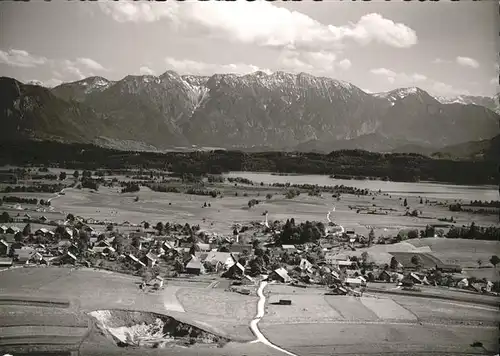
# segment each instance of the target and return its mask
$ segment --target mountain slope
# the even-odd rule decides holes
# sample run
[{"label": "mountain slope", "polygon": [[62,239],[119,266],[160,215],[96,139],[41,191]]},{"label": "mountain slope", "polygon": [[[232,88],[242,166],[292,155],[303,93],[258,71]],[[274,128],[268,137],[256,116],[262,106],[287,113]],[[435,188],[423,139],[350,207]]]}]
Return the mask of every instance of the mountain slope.
[{"label": "mountain slope", "polygon": [[[43,88],[36,89],[44,98],[43,104],[38,105],[35,112],[30,112],[29,105],[19,107],[17,117],[31,117],[31,122],[26,127],[39,136],[54,135],[67,139],[95,142],[108,147],[137,147],[149,149],[196,145],[228,148],[281,150],[286,149],[306,151],[316,150],[326,152],[338,149],[364,149],[381,152],[422,147],[423,151],[436,151],[443,146],[490,138],[500,133],[498,122],[500,116],[481,106],[442,103],[419,88],[402,88],[387,93],[369,94],[351,84],[329,78],[317,77],[304,73],[296,74],[277,72],[270,75],[260,72],[242,76],[219,74],[208,77],[188,75],[182,76],[170,70],[160,76],[128,76],[118,81],[112,81],[99,77],[92,77],[76,82],[63,84],[50,90]],[[5,107],[15,107],[16,95],[3,98]],[[18,83],[21,92],[35,87]],[[48,124],[48,117],[55,117],[56,125]],[[15,133],[17,129],[15,125],[8,128]]]},{"label": "mountain slope", "polygon": [[187,144],[177,126],[177,122],[190,115],[197,102],[190,96],[191,91],[179,76],[172,77],[167,73],[161,77],[145,76],[128,76],[101,92],[93,92],[86,97],[84,103],[99,112],[106,113],[112,115],[120,126],[126,129],[127,134],[121,138],[131,140],[141,141],[161,148],[181,144]]},{"label": "mountain slope", "polygon": [[426,92],[418,88],[404,88],[385,93],[384,98],[391,102],[391,106],[384,117],[380,132],[394,139],[410,139],[423,145],[438,147],[469,141],[471,136],[477,139],[489,138],[499,132],[499,116],[486,108],[474,105],[442,104]]},{"label": "mountain slope", "polygon": [[452,103],[466,105],[473,105],[482,106],[491,110],[499,114],[500,114],[500,94],[497,94],[493,97],[476,96],[466,95],[462,95],[450,98],[436,97],[438,101],[444,104],[450,104]]},{"label": "mountain slope", "polygon": [[484,159],[496,161],[500,161],[500,135],[498,135],[493,138],[479,141],[473,141],[455,145],[444,147],[434,154],[435,157],[445,157],[465,159]]},{"label": "mountain slope", "polygon": [[209,92],[206,100],[194,113],[188,124],[184,126],[184,132],[189,141],[205,145],[214,145],[223,142],[233,147],[270,145],[276,148],[291,146],[313,139],[324,141],[344,139],[374,132],[380,124],[380,113],[386,103],[365,93],[355,86],[328,78],[319,78],[303,73],[296,75],[280,72],[269,75],[260,72],[240,77],[233,75],[215,75],[208,80],[207,85]]},{"label": "mountain slope", "polygon": [[0,139],[31,138],[63,140],[82,142],[88,142],[101,132],[105,131],[104,118],[88,107],[73,103],[69,103],[55,96],[47,89],[40,86],[23,84],[11,78],[1,77],[0,82],[0,116],[3,128],[0,133]]},{"label": "mountain slope", "polygon": [[415,149],[409,152],[420,153],[422,152],[431,153],[436,150],[431,148],[426,148],[417,144],[408,144],[409,140],[393,138],[376,133],[371,134],[362,135],[348,140],[340,140],[328,142],[323,142],[318,140],[314,140],[303,143],[296,146],[296,150],[302,152],[314,151],[319,152],[328,153],[335,150],[351,150],[360,149],[375,152],[385,153],[386,152],[399,152],[398,148],[409,146]]},{"label": "mountain slope", "polygon": [[96,77],[90,77],[76,82],[68,83],[64,83],[60,85],[55,87],[51,90],[53,94],[67,101],[74,100],[79,102],[83,102],[88,95],[94,92],[101,92],[110,87],[114,82],[108,80],[102,77],[94,76]]}]

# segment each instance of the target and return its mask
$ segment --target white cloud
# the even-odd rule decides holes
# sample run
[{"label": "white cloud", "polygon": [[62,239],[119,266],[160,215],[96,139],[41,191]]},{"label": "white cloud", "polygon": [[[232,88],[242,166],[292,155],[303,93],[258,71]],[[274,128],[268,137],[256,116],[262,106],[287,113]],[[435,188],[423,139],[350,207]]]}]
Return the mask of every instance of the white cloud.
[{"label": "white cloud", "polygon": [[345,37],[351,37],[359,42],[363,44],[369,43],[373,41],[385,44],[393,47],[402,48],[411,47],[417,43],[417,36],[414,30],[401,23],[396,23],[389,19],[387,19],[376,13],[371,13],[361,17],[359,21],[353,25],[337,27],[329,26],[329,29],[340,34],[344,33]]},{"label": "white cloud", "polygon": [[19,67],[23,67],[27,68],[46,64],[49,60],[47,58],[40,56],[33,55],[24,50],[10,49],[7,51],[0,50],[0,63],[6,64],[10,66]]},{"label": "white cloud", "polygon": [[11,49],[7,51],[0,50],[0,63],[6,64],[10,66],[28,68],[44,66],[52,70],[54,77],[59,79],[52,79],[48,82],[44,82],[44,86],[51,85],[57,85],[61,83],[60,79],[82,79],[86,77],[94,75],[93,71],[104,71],[106,70],[101,64],[90,58],[81,57],[74,60],[64,59],[51,59],[44,57],[31,54],[25,50]]},{"label": "white cloud", "polygon": [[468,57],[464,57],[458,56],[457,58],[456,56],[456,61],[459,65],[473,68],[475,69],[480,67],[479,62],[472,58]]},{"label": "white cloud", "polygon": [[168,68],[182,74],[211,75],[218,73],[221,74],[231,73],[240,75],[252,73],[258,71],[262,71],[267,73],[271,73],[270,69],[261,68],[257,66],[243,63],[227,64],[218,64],[202,62],[185,59],[178,59],[171,57],[166,57],[165,62]]},{"label": "white cloud", "polygon": [[61,80],[55,78],[51,78],[53,79],[48,80],[43,83],[45,87],[51,88],[59,85],[63,83]]},{"label": "white cloud", "polygon": [[385,68],[378,68],[370,70],[371,73],[377,75],[382,75],[390,77],[392,77],[396,76],[396,74],[395,72]]},{"label": "white cloud", "polygon": [[323,75],[332,74],[339,68],[343,70],[348,70],[351,66],[351,62],[347,58],[337,62],[337,57],[334,53],[328,52],[303,52],[291,50],[284,50],[278,58],[278,69],[293,72],[305,72],[317,75]]},{"label": "white cloud", "polygon": [[345,70],[349,69],[352,65],[351,61],[348,59],[343,59],[338,63],[339,67]]},{"label": "white cloud", "polygon": [[497,77],[492,78],[489,82],[489,83],[493,85],[498,85],[499,83],[499,78]]},{"label": "white cloud", "polygon": [[78,63],[70,60],[63,60],[61,64],[61,69],[68,74],[73,78],[75,78],[79,80],[83,79],[87,76],[82,72],[82,69],[78,67]]},{"label": "white cloud", "polygon": [[418,82],[427,80],[427,77],[424,75],[416,73],[414,73],[411,77],[414,81]]},{"label": "white cloud", "polygon": [[60,72],[62,72],[70,76],[71,80],[75,79],[80,80],[95,75],[93,71],[107,71],[102,65],[95,61],[89,58],[78,58],[75,60],[58,60],[52,61],[55,71],[53,72],[55,76],[60,78],[63,77]]},{"label": "white cloud", "polygon": [[427,76],[417,73],[409,74],[401,72],[402,73],[397,73],[389,69],[385,68],[376,68],[369,71],[373,74],[380,76],[385,76],[390,83],[398,83],[399,85],[406,86],[415,85],[420,82],[427,81]]},{"label": "white cloud", "polygon": [[89,58],[78,58],[76,61],[77,63],[82,65],[88,68],[93,70],[97,70],[104,71],[105,69],[102,65],[95,61]]},{"label": "white cloud", "polygon": [[279,69],[292,72],[307,72],[312,73],[314,69],[312,65],[307,63],[305,60],[300,58],[300,53],[292,51],[286,51],[282,54],[281,54],[278,60],[278,65]]},{"label": "white cloud", "polygon": [[125,0],[118,3],[112,2],[100,2],[99,5],[102,11],[106,14],[112,17],[115,21],[122,22],[154,22],[164,18],[170,18],[172,19],[178,8],[178,4],[171,2],[160,3],[158,7],[148,3],[133,3]]},{"label": "white cloud", "polygon": [[439,58],[437,58],[433,60],[432,63],[437,64],[442,64],[451,63],[451,61]]},{"label": "white cloud", "polygon": [[386,77],[387,81],[397,88],[412,86],[417,86],[427,91],[432,95],[449,97],[459,95],[468,95],[469,93],[467,90],[459,89],[445,83],[431,79],[424,75],[417,73],[409,74],[402,72],[398,73],[386,68],[378,68],[370,70],[370,72],[375,75]]},{"label": "white cloud", "polygon": [[142,75],[155,75],[155,72],[150,68],[146,66],[141,66],[139,69],[139,73]]},{"label": "white cloud", "polygon": [[362,45],[374,42],[380,43],[399,48],[411,47],[417,43],[417,36],[414,30],[401,23],[396,23],[376,13],[372,13],[362,16],[358,22],[339,26],[323,24],[302,13],[273,5],[267,1],[259,0],[250,3],[245,1],[229,2],[185,2],[139,3],[127,1],[115,2],[103,2],[99,3],[101,10],[116,21],[121,22],[152,22],[164,19],[178,30],[183,28],[198,29],[200,34],[225,39],[236,42],[266,46],[300,49],[311,51],[336,48],[346,40],[352,40]]},{"label": "white cloud", "polygon": [[[474,68],[479,68],[480,65],[479,62],[472,58],[468,57],[457,56],[455,59],[455,62],[460,65],[463,66]],[[437,64],[448,64],[453,63],[453,61],[439,58],[437,58],[432,61],[432,63]]]},{"label": "white cloud", "polygon": [[428,89],[429,93],[432,95],[442,96],[447,97],[451,97],[461,95],[470,95],[470,94],[467,90],[459,89],[456,88],[448,84],[441,82],[437,81],[433,81],[430,85]]}]

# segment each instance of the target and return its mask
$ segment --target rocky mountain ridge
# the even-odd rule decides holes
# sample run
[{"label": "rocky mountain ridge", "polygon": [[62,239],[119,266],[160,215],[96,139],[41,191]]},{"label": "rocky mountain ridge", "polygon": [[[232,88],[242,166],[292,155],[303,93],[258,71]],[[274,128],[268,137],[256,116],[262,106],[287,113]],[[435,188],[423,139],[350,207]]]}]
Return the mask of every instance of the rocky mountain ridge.
[{"label": "rocky mountain ridge", "polygon": [[[382,152],[390,151],[405,145],[415,145],[429,149],[491,138],[500,132],[498,123],[500,116],[488,108],[469,101],[447,103],[441,98],[435,98],[419,88],[401,88],[386,93],[368,94],[352,84],[329,78],[313,76],[305,73],[295,74],[280,72],[269,74],[258,72],[246,75],[218,74],[207,76],[181,75],[171,70],[159,76],[128,76],[118,81],[110,81],[101,77],[92,77],[72,83],[65,83],[51,89],[21,83],[9,78],[0,78],[0,88],[20,88],[1,100],[0,115],[12,125],[8,127],[14,134],[40,138],[57,137],[62,140],[101,143],[134,149],[134,141],[138,146],[164,149],[179,146],[189,147],[193,145],[257,150],[261,147],[274,150],[292,149],[328,151],[352,147]],[[34,106],[15,106],[16,102],[34,102]],[[26,123],[25,116],[29,116],[33,119]]]}]

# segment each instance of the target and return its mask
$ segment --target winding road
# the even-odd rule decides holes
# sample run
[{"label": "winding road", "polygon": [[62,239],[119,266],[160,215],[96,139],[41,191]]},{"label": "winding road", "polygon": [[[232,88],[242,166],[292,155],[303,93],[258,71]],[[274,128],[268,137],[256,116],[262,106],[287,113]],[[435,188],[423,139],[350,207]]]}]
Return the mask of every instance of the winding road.
[{"label": "winding road", "polygon": [[263,291],[268,282],[265,281],[261,282],[257,291],[257,295],[259,296],[259,300],[257,306],[257,313],[254,319],[250,322],[250,327],[252,331],[257,338],[254,342],[260,342],[268,346],[286,354],[292,356],[297,356],[297,355],[283,349],[276,345],[272,343],[267,339],[265,337],[259,329],[258,326],[259,321],[262,319],[265,313],[265,306],[266,298],[263,293]]},{"label": "winding road", "polygon": [[64,193],[65,190],[69,188],[64,188],[59,192],[55,193],[55,196],[53,197],[48,199],[47,201],[50,202],[52,202],[50,201],[61,196],[61,193]]}]

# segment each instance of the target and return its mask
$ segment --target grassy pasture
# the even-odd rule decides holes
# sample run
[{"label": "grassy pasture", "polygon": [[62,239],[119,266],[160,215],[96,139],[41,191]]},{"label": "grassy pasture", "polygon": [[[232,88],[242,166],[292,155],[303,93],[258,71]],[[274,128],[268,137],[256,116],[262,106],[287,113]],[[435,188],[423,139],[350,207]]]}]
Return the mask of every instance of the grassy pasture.
[{"label": "grassy pasture", "polygon": [[392,252],[391,254],[401,263],[405,266],[409,266],[413,265],[411,261],[414,256],[418,256],[420,260],[421,267],[426,268],[432,268],[438,265],[438,266],[442,265],[442,262],[431,254],[427,253],[420,253],[416,254],[411,252]]},{"label": "grassy pasture", "polygon": [[[458,224],[469,224],[473,221],[480,225],[489,225],[497,223],[497,217],[493,215],[484,215],[462,212],[452,213],[444,206],[420,204],[420,197],[402,192],[357,197],[349,194],[343,194],[339,202],[328,193],[322,193],[321,197],[309,196],[306,191],[293,199],[286,199],[284,195],[285,188],[268,186],[267,183],[279,178],[283,181],[293,181],[297,179],[311,179],[310,183],[355,185],[364,184],[368,186],[380,184],[386,190],[393,188],[401,189],[402,183],[378,182],[337,181],[320,176],[300,176],[278,177],[266,175],[256,175],[241,173],[243,177],[264,180],[265,184],[248,185],[240,183],[206,183],[204,189],[216,189],[222,192],[223,198],[175,193],[160,193],[141,186],[140,192],[120,194],[121,187],[110,188],[101,186],[96,193],[86,189],[66,189],[65,194],[52,200],[53,212],[34,213],[35,205],[22,205],[27,211],[10,210],[9,213],[22,215],[27,212],[34,216],[46,215],[50,219],[59,219],[70,213],[88,218],[92,218],[120,223],[127,221],[137,224],[144,220],[154,224],[159,221],[171,221],[183,223],[200,224],[202,228],[219,233],[228,233],[231,225],[258,220],[263,221],[263,212],[268,211],[270,220],[282,220],[293,217],[298,221],[315,220],[327,222],[326,215],[334,204],[337,210],[331,215],[331,219],[347,228],[366,235],[372,227],[377,235],[395,235],[401,229],[423,229],[426,225],[439,223],[438,218],[454,216]],[[21,197],[52,198],[54,194],[38,193],[8,193]],[[406,210],[402,203],[406,197],[410,211],[414,209],[422,211],[422,215],[418,217],[403,216]],[[57,174],[61,171],[66,171],[69,176],[65,181],[69,183],[73,181],[72,170],[50,169],[50,173]],[[192,185],[173,180],[167,185],[178,186],[183,189]],[[250,199],[259,199],[261,203],[249,209],[247,204]],[[421,195],[425,201],[427,185],[423,184]],[[432,198],[431,200],[441,202],[454,200]],[[212,207],[202,208],[204,202],[210,203]],[[406,190],[418,189],[406,184]],[[265,199],[268,193],[273,195],[271,199]],[[115,176],[120,180],[124,180],[125,176]],[[475,191],[468,189],[467,193],[470,195]],[[135,202],[136,196],[140,200]]]},{"label": "grassy pasture", "polygon": [[88,328],[88,319],[83,315],[72,310],[62,310],[57,308],[49,307],[26,306],[10,305],[8,306],[9,312],[0,314],[0,324],[4,327],[29,325],[34,326],[39,326],[50,325],[49,321],[53,320],[59,327],[79,327]]},{"label": "grassy pasture", "polygon": [[[374,245],[369,248],[361,248],[351,252],[346,252],[348,255],[360,257],[362,253],[366,251],[369,255],[369,259],[379,264],[389,263],[392,256],[392,252],[399,254],[399,258],[410,260],[413,254],[421,252],[420,256],[427,267],[434,267],[437,261],[433,258],[436,258],[445,264],[455,264],[459,265],[463,268],[478,268],[478,260],[482,260],[482,266],[493,266],[488,262],[493,254],[500,255],[500,241],[492,241],[457,239],[435,238],[423,238],[421,239],[410,239],[396,244],[388,245]],[[485,271],[479,271],[473,270],[474,275],[490,278],[493,274],[490,268]]]},{"label": "grassy pasture", "polygon": [[[139,223],[144,220],[152,223],[170,221],[194,224],[199,223],[202,228],[221,233],[227,233],[232,224],[258,220],[262,221],[264,212],[269,211],[269,220],[282,220],[293,217],[298,221],[315,220],[327,222],[326,215],[334,204],[337,209],[330,218],[348,229],[353,229],[362,234],[368,234],[370,228],[374,228],[376,236],[383,235],[395,235],[399,230],[407,228],[422,229],[428,224],[439,223],[436,218],[452,216],[446,208],[439,206],[419,205],[419,199],[408,199],[411,207],[423,211],[422,217],[403,217],[405,210],[399,198],[380,195],[374,197],[345,195],[338,201],[325,192],[322,197],[311,197],[304,193],[293,199],[286,199],[283,195],[283,189],[268,187],[241,186],[235,187],[228,184],[207,187],[221,190],[225,196],[217,198],[177,193],[161,193],[142,187],[140,192],[120,194],[117,188],[100,187],[98,192],[92,193],[88,190],[67,189],[65,195],[51,201],[54,209],[65,214],[69,213],[95,219],[123,222]],[[478,224],[490,225],[495,223],[495,217],[486,215],[474,215],[467,213],[453,213],[458,224],[468,224],[474,220]],[[367,214],[362,210],[357,214],[358,209],[369,209],[387,212],[387,215]],[[261,203],[249,209],[247,204],[250,199],[260,199]],[[268,193],[273,193],[273,197],[268,200],[264,197]],[[202,208],[205,202],[212,207]],[[137,196],[139,201],[134,201]]]},{"label": "grassy pasture", "polygon": [[[46,268],[19,268],[0,273],[0,295],[27,295],[35,293],[39,296],[48,299],[52,297],[58,300],[63,296],[72,302],[76,310],[83,312],[106,309],[119,309],[143,311],[167,314],[182,321],[196,325],[200,325],[204,329],[225,335],[238,340],[252,338],[247,331],[234,326],[240,326],[249,320],[240,321],[229,318],[223,319],[221,323],[217,323],[218,317],[206,319],[206,314],[197,312],[196,305],[200,303],[199,297],[182,303],[175,295],[187,287],[186,295],[192,293],[201,296],[208,291],[203,284],[201,288],[196,288],[196,285],[184,286],[172,286],[167,283],[162,291],[151,293],[142,292],[138,286],[141,278],[113,273],[109,273],[87,269],[74,269],[55,267]],[[236,310],[236,293],[229,303]],[[240,330],[244,334],[239,334]]]},{"label": "grassy pasture", "polygon": [[497,328],[469,328],[433,326],[429,325],[407,324],[316,324],[283,325],[264,325],[262,329],[272,342],[299,355],[324,355],[341,354],[358,355],[362,354],[379,355],[386,354],[403,355],[429,354],[450,355],[454,353],[481,353],[469,346],[473,341],[481,341],[490,350],[496,350],[498,346]]},{"label": "grassy pasture", "polygon": [[444,322],[448,324],[472,321],[482,321],[491,325],[500,322],[500,313],[498,309],[492,306],[473,305],[461,302],[457,302],[441,300],[429,299],[423,300],[412,297],[404,296],[390,296],[394,301],[402,307],[409,310],[421,320],[431,323],[436,322]]},{"label": "grassy pasture", "polygon": [[487,241],[460,239],[424,238],[426,239],[414,239],[406,241],[417,247],[429,246],[433,254],[445,263],[455,263],[465,267],[478,267],[477,259],[481,259],[483,266],[490,265],[489,260],[493,254],[500,255],[500,241]]},{"label": "grassy pasture", "polygon": [[177,297],[185,307],[186,311],[202,315],[213,316],[217,316],[223,319],[230,319],[246,325],[252,320],[256,313],[256,304],[258,300],[257,296],[252,296],[240,295],[235,293],[212,289],[182,289],[177,292]]}]

